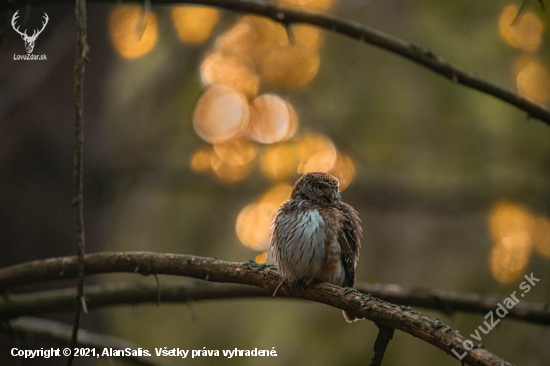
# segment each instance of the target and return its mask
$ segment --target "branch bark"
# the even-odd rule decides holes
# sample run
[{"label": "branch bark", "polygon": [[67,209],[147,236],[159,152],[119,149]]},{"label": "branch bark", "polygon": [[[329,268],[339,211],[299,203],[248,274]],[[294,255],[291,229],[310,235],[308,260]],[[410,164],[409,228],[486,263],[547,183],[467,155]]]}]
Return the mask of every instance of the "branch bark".
[{"label": "branch bark", "polygon": [[[495,296],[483,296],[471,293],[458,293],[440,290],[410,289],[391,284],[387,285],[363,283],[356,283],[357,290],[383,300],[405,306],[414,306],[441,311],[447,314],[457,311],[473,312],[483,314],[493,311],[503,299]],[[219,284],[187,279],[176,281],[162,281],[161,294],[161,303],[240,298],[252,298],[271,297],[271,292],[260,288],[242,285],[228,284]],[[0,298],[0,321],[27,315],[38,315],[51,312],[70,311],[74,309],[75,288],[68,288],[21,294],[6,294]],[[158,303],[159,289],[156,283],[132,282],[110,283],[86,286],[87,305],[89,309],[114,305],[153,303]],[[506,317],[535,324],[550,325],[550,308],[546,309],[544,304],[522,301],[509,311]]]},{"label": "branch bark", "polygon": [[[311,300],[344,310],[370,320],[379,325],[401,330],[434,345],[449,354],[454,350],[459,354],[467,353],[463,361],[471,365],[500,366],[509,365],[506,361],[480,347],[467,351],[463,344],[466,339],[441,322],[428,318],[409,308],[402,308],[356,291],[349,291],[339,287],[325,283],[320,283],[306,288],[285,286],[278,291],[287,296]],[[139,273],[144,275],[153,274],[166,274],[192,277],[216,282],[245,284],[260,287],[272,292],[281,281],[280,275],[271,267],[250,262],[237,263],[190,255],[166,254],[147,252],[99,252],[85,256],[85,270],[87,275],[117,272]],[[21,285],[50,280],[73,278],[77,275],[77,256],[54,258],[24,263],[0,269],[0,289],[6,289]]]},{"label": "branch bark", "polygon": [[[331,14],[324,14],[282,7],[266,2],[259,2],[252,0],[151,0],[151,4],[160,5],[195,4],[213,6],[233,11],[255,14],[269,18],[286,26],[291,24],[302,23],[314,25],[324,29],[350,37],[381,48],[419,64],[452,81],[493,96],[528,113],[528,116],[538,119],[550,125],[550,110],[543,106],[499,85],[486,81],[470,72],[461,69],[453,65],[429,50],[378,30]],[[38,6],[60,3],[70,3],[72,0],[14,0],[11,8],[19,8],[28,3]],[[115,3],[115,0],[90,0],[99,3]],[[142,3],[144,1],[134,0],[122,0],[126,2]]]}]

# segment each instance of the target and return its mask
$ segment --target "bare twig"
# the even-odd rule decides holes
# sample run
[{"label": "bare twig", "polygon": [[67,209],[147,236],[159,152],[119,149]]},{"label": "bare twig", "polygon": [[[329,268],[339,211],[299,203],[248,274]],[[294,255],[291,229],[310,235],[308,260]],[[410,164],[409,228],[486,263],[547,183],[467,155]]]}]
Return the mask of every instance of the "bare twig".
[{"label": "bare twig", "polygon": [[[319,283],[306,288],[291,286],[282,287],[279,292],[287,296],[306,299],[326,304],[355,314],[359,317],[368,319],[382,326],[398,329],[421,339],[437,347],[450,354],[454,350],[459,354],[467,353],[463,360],[468,364],[488,366],[503,366],[507,364],[504,360],[482,348],[475,348],[469,351],[463,346],[466,339],[441,322],[428,318],[409,308],[403,308],[355,291],[347,291],[339,287],[325,283]],[[99,252],[85,256],[85,271],[87,275],[118,272],[178,275],[203,279],[207,277],[213,282],[234,283],[252,285],[273,291],[282,279],[280,275],[269,267],[251,262],[237,263],[189,255],[152,253],[153,252]],[[73,256],[34,261],[0,269],[0,289],[6,289],[13,286],[49,280],[75,277],[77,273],[77,258]]]},{"label": "bare twig", "polygon": [[524,13],[526,9],[527,3],[528,0],[524,0],[521,5],[517,12],[517,13],[510,26],[514,26]]},{"label": "bare twig", "polygon": [[[23,317],[10,321],[10,326],[14,333],[31,335],[37,337],[66,343],[70,343],[72,339],[72,331],[71,326],[55,321],[45,319],[30,317]],[[84,347],[95,348],[99,353],[105,349],[110,349],[123,350],[127,348],[134,350],[138,350],[140,346],[127,340],[109,335],[92,332],[87,330],[81,329],[78,335],[78,340],[77,344]],[[164,366],[165,364],[155,357],[135,356],[129,354],[126,358],[139,365],[158,366]],[[9,331],[6,329],[0,327],[0,330]]]},{"label": "bare twig", "polygon": [[[497,295],[482,295],[474,293],[459,292],[422,288],[418,287],[410,288],[392,284],[384,284],[358,283],[355,288],[362,292],[371,294],[386,301],[407,306],[415,306],[437,310],[449,315],[459,311],[486,314],[490,311],[494,311],[499,303],[503,302],[504,298]],[[508,311],[507,317],[535,324],[550,325],[550,309],[546,308],[544,304],[524,301],[521,302]]]},{"label": "bare twig", "polygon": [[[86,0],[76,0],[75,10],[77,29],[77,35],[75,65],[75,145],[74,168],[74,189],[75,193],[74,204],[74,209],[76,221],[77,235],[77,270],[78,274],[76,304],[76,311],[70,345],[71,350],[76,345],[82,309],[85,309],[84,286],[84,268],[85,242],[83,208],[83,127],[83,92],[84,72],[87,49],[86,4]],[[67,365],[71,366],[74,356],[73,352],[68,358]]]},{"label": "bare twig", "polygon": [[[371,44],[406,58],[423,66],[447,78],[453,82],[467,86],[500,99],[528,113],[529,116],[550,124],[550,110],[541,105],[499,85],[484,80],[470,72],[462,70],[446,61],[429,50],[370,27],[334,15],[317,13],[281,7],[269,2],[262,2],[251,0],[151,0],[152,5],[171,5],[189,3],[213,6],[229,10],[255,14],[267,17],[285,26],[294,23],[305,23],[317,26]],[[58,3],[67,3],[71,0],[28,0],[35,5],[44,5]],[[26,0],[14,0],[14,7],[19,7]],[[106,3],[114,3],[116,0],[90,0],[95,2]],[[122,1],[141,3],[141,0],[124,0]]]},{"label": "bare twig", "polygon": [[[239,298],[249,298],[266,297],[270,295],[269,291],[256,287],[243,285],[211,283],[200,280],[187,279],[175,281],[163,281],[162,298],[163,303],[176,302],[183,302],[188,303],[194,301]],[[69,311],[74,308],[75,288],[67,288],[23,294],[11,294],[0,300],[0,321],[11,319],[25,315],[36,315],[50,312]],[[156,283],[130,282],[124,282],[115,284],[86,285],[86,296],[89,309],[107,306],[125,304],[129,305],[158,302],[158,288]]]},{"label": "bare twig", "polygon": [[154,274],[155,280],[156,280],[157,290],[157,301],[156,306],[158,307],[160,306],[161,298],[161,288],[159,280],[157,274]]},{"label": "bare twig", "polygon": [[384,355],[387,347],[392,338],[393,338],[394,330],[393,328],[382,326],[377,324],[378,328],[379,328],[379,332],[375,341],[374,347],[373,347],[375,354],[371,362],[370,366],[381,366]]},{"label": "bare twig", "polygon": [[[484,314],[495,309],[498,303],[504,300],[498,296],[483,296],[471,293],[457,293],[448,291],[419,289],[409,289],[396,285],[357,283],[355,288],[364,293],[368,293],[383,300],[406,306],[414,306],[441,311],[446,314],[456,311],[474,312]],[[163,281],[162,302],[182,302],[237,298],[254,298],[271,296],[270,292],[260,288],[242,285],[210,283],[199,280]],[[50,312],[69,311],[74,308],[75,288],[68,288],[21,294],[6,294],[0,301],[0,320],[12,319],[19,316],[44,314]],[[86,296],[88,307],[92,309],[105,306],[127,304],[137,304],[154,302],[158,303],[159,289],[156,284],[131,281],[114,284],[86,285]],[[522,301],[510,309],[506,317],[535,324],[550,325],[550,309],[545,309],[544,304]]]}]

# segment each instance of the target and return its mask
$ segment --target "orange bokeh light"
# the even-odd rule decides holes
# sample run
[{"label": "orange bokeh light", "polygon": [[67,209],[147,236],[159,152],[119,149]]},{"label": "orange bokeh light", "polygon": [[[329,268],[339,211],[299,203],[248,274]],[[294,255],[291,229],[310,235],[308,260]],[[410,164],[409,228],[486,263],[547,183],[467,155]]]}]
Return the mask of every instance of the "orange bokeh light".
[{"label": "orange bokeh light", "polygon": [[310,50],[318,50],[322,45],[324,40],[322,36],[321,31],[319,28],[309,25],[304,25],[301,24],[297,25],[293,25],[290,31],[294,37],[294,40],[297,46],[306,48]]},{"label": "orange bokeh light", "polygon": [[338,178],[340,183],[339,188],[340,191],[344,191],[351,183],[355,176],[355,165],[350,157],[342,153],[338,153],[336,161],[334,167],[330,171],[330,173]]},{"label": "orange bokeh light", "polygon": [[516,235],[508,236],[500,241],[498,245],[494,246],[490,255],[490,267],[493,277],[500,282],[507,283],[517,280],[524,274],[528,263],[531,252],[531,241],[529,236],[524,233],[517,233]]},{"label": "orange bokeh light", "polygon": [[222,143],[218,144],[214,144],[214,150],[217,155],[223,160],[228,163],[234,165],[243,165],[249,163],[256,155],[258,151],[258,146],[254,143],[248,140],[242,139],[235,139]]},{"label": "orange bokeh light", "polygon": [[261,204],[253,203],[242,209],[238,216],[236,223],[236,230],[239,240],[246,246],[255,250],[266,250],[268,246],[270,229],[274,210],[270,204]]},{"label": "orange bokeh light", "polygon": [[296,160],[294,147],[288,143],[282,143],[271,146],[265,146],[260,157],[260,167],[263,173],[268,177],[275,180],[280,180],[288,178],[295,174],[296,168]]},{"label": "orange bokeh light", "polygon": [[198,172],[205,172],[211,169],[211,159],[212,151],[209,149],[201,149],[194,152],[190,160],[190,166],[193,171]]},{"label": "orange bokeh light", "polygon": [[256,250],[266,250],[269,242],[269,237],[271,225],[275,213],[279,205],[289,198],[292,191],[292,186],[284,184],[280,184],[273,187],[261,196],[257,203],[251,204],[242,209],[237,219],[236,226],[237,235],[242,243],[249,248]]},{"label": "orange bokeh light", "polygon": [[304,89],[314,79],[318,72],[320,65],[320,58],[317,51],[312,51],[299,46],[292,46],[281,49],[276,49],[269,52],[263,57],[260,63],[260,72],[265,81],[277,87],[292,89]]},{"label": "orange bokeh light", "polygon": [[242,94],[224,86],[216,85],[211,87],[206,91],[202,95],[195,106],[193,122],[196,133],[204,140],[210,143],[221,143],[237,137],[244,131],[247,126],[250,112],[248,102]]},{"label": "orange bokeh light", "polygon": [[322,11],[329,10],[335,4],[336,0],[277,0],[278,3],[285,6],[302,9],[311,10]]},{"label": "orange bokeh light", "polygon": [[334,145],[330,139],[322,134],[312,133],[306,135],[298,142],[297,149],[297,155],[300,161],[297,171],[301,174],[305,174],[309,172],[327,172],[334,167],[337,157],[337,151]]},{"label": "orange bokeh light", "polygon": [[[253,42],[249,46],[253,51],[258,49],[263,52],[265,48],[280,47],[284,47],[289,45],[289,42],[285,28],[278,22],[262,17],[253,15],[243,16],[242,21],[249,25],[249,31],[247,35],[248,40]],[[262,55],[258,53],[254,53],[250,56],[256,57]]]},{"label": "orange bokeh light", "polygon": [[235,165],[229,163],[225,160],[219,157],[218,154],[215,153],[211,155],[211,163],[212,169],[217,177],[224,183],[235,183],[241,181],[249,175],[250,171],[250,164]]},{"label": "orange bokeh light", "polygon": [[534,61],[521,68],[517,74],[517,82],[518,92],[522,95],[537,102],[546,103],[550,102],[550,74],[546,68],[537,62]]},{"label": "orange bokeh light", "polygon": [[255,26],[253,21],[255,17],[251,16],[243,16],[240,20],[229,29],[219,36],[217,38],[215,44],[215,50],[221,52],[228,53],[236,57],[246,63],[250,63],[253,62],[254,50],[258,46],[255,41],[256,35],[254,30]]},{"label": "orange bokeh light", "polygon": [[264,144],[271,144],[277,142],[283,141],[292,137],[296,131],[297,127],[297,117],[292,107],[285,100],[274,94],[264,94],[254,99],[251,104],[251,114],[248,132],[251,139]]},{"label": "orange bokeh light", "polygon": [[537,252],[543,257],[550,258],[550,219],[546,217],[542,216],[537,216],[534,220],[535,225],[532,237],[534,246]]},{"label": "orange bokeh light", "polygon": [[201,77],[203,84],[208,86],[216,84],[226,85],[245,94],[250,97],[256,96],[259,88],[260,80],[258,75],[253,71],[251,66],[247,64],[246,59],[240,58],[231,53],[220,51],[214,51],[207,55],[201,65],[200,69]]},{"label": "orange bokeh light", "polygon": [[493,207],[489,216],[489,226],[493,243],[493,248],[489,258],[491,271],[494,278],[503,283],[508,283],[518,279],[523,274],[526,269],[532,249],[532,234],[534,227],[533,217],[529,211],[523,206],[507,201],[499,201]]},{"label": "orange bokeh light", "polygon": [[215,46],[216,50],[231,54],[246,62],[255,64],[258,60],[262,58],[266,50],[276,47],[283,47],[289,44],[285,29],[281,24],[262,17],[251,15],[244,15],[236,24],[223,34],[217,38]]},{"label": "orange bokeh light", "polygon": [[155,46],[158,36],[158,28],[156,16],[150,12],[144,13],[142,7],[137,5],[118,5],[110,11],[108,18],[108,34],[115,51],[122,57],[128,59],[133,59],[138,58],[146,54]]},{"label": "orange bokeh light", "polygon": [[271,205],[274,213],[279,206],[285,201],[290,198],[293,188],[291,185],[285,184],[278,184],[269,190],[261,196],[258,202],[262,204],[266,204]]},{"label": "orange bokeh light", "polygon": [[524,207],[512,202],[503,200],[504,201],[498,201],[492,208],[489,219],[489,224],[491,235],[495,244],[497,244],[503,239],[509,236],[516,236],[518,233],[528,235],[531,231],[533,223],[532,221],[532,217],[528,210]]},{"label": "orange bokeh light", "polygon": [[532,54],[527,53],[523,53],[523,54],[517,57],[514,61],[512,69],[513,69],[513,74],[517,79],[517,75],[525,68],[534,62],[537,62],[536,58],[534,58]]},{"label": "orange bokeh light", "polygon": [[255,257],[255,262],[259,264],[265,263],[267,259],[267,251],[260,254]]},{"label": "orange bokeh light", "polygon": [[507,5],[502,11],[499,18],[499,28],[500,34],[504,41],[513,47],[521,49],[529,52],[533,52],[539,49],[541,42],[542,36],[545,26],[543,22],[533,12],[528,11],[519,16],[516,22],[514,23],[519,11],[518,7],[514,5]]},{"label": "orange bokeh light", "polygon": [[303,88],[309,84],[317,74],[320,65],[319,50],[323,40],[320,31],[314,27],[303,25],[294,25],[287,30],[293,39],[291,43],[286,29],[280,24],[271,20],[255,16],[248,15],[243,17],[229,30],[218,38],[216,42],[216,51],[231,55],[241,66],[245,66],[250,70],[257,70],[263,81],[282,88],[297,89]]},{"label": "orange bokeh light", "polygon": [[176,6],[171,9],[171,17],[177,32],[179,38],[182,42],[190,44],[200,44],[206,41],[210,36],[220,17],[220,13],[218,9],[199,6]]}]

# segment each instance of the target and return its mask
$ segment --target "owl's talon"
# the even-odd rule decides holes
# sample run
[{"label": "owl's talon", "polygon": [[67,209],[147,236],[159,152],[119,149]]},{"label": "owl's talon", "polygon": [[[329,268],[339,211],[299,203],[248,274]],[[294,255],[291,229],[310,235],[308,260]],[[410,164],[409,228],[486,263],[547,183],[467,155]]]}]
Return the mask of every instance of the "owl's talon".
[{"label": "owl's talon", "polygon": [[272,296],[272,298],[275,298],[277,293],[279,289],[285,282],[285,280],[281,281],[275,290]]}]

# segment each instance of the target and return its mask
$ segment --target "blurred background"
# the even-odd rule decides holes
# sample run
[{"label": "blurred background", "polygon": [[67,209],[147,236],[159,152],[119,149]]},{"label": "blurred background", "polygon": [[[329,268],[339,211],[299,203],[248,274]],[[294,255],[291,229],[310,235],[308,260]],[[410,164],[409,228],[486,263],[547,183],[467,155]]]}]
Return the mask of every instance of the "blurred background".
[{"label": "blurred background", "polygon": [[[193,254],[233,261],[265,261],[271,217],[278,205],[289,196],[294,181],[306,171],[328,171],[340,179],[343,199],[357,209],[363,222],[364,240],[357,272],[357,282],[373,282],[505,296],[517,290],[523,274],[531,273],[541,281],[521,300],[550,303],[550,127],[521,111],[494,98],[452,83],[398,56],[336,34],[305,25],[293,25],[288,29],[263,18],[202,7],[183,6],[143,8],[139,6],[88,3],[88,40],[90,51],[85,76],[85,222],[87,251],[149,251]],[[10,26],[11,12],[3,13],[0,72],[0,266],[76,253],[72,175],[74,140],[74,106],[73,102],[75,29],[72,4],[21,8],[20,29],[38,28],[46,11],[50,22],[37,40],[34,54],[47,54],[47,61],[14,61],[13,54],[25,54],[24,43]],[[275,365],[357,365],[369,362],[378,328],[371,322],[346,323],[337,309],[310,302],[276,299],[197,302],[194,306],[162,304],[92,310],[81,322],[84,328],[121,336],[151,350],[155,347],[194,349],[276,349],[278,357],[260,361]],[[458,66],[546,105],[550,104],[550,53],[547,16],[536,1],[527,2],[524,13],[517,17],[522,1],[442,1],[276,0],[278,4],[340,15],[420,45]],[[506,319],[481,340],[488,350],[517,365],[548,365],[550,328]],[[460,364],[437,348],[397,331],[384,359],[386,365]],[[416,309],[446,323],[467,336],[483,323],[483,314],[446,314]],[[153,276],[111,275],[85,279],[87,283],[132,280],[154,283]],[[9,353],[15,340],[0,334],[0,364],[16,365]],[[257,364],[257,358],[215,359],[216,363],[231,365]],[[64,365],[64,359],[20,360],[22,364]],[[74,280],[13,290],[25,291],[74,285]],[[21,339],[26,348],[50,347],[51,343],[33,339]],[[73,314],[50,314],[50,318],[72,323]],[[80,364],[107,365],[109,360],[78,360]],[[212,364],[213,358],[186,360],[195,365]]]}]

